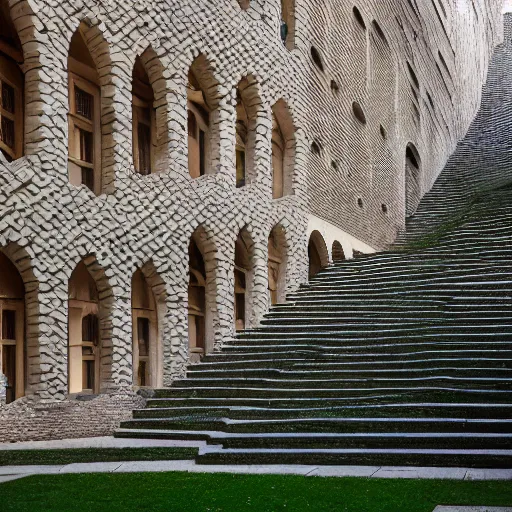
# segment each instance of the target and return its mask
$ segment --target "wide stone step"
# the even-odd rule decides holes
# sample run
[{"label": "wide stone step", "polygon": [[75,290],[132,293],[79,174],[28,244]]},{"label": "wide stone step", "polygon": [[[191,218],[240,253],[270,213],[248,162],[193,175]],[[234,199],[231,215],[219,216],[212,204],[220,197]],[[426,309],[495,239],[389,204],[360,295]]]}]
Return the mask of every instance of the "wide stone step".
[{"label": "wide stone step", "polygon": [[304,418],[300,417],[287,419],[237,420],[226,418],[218,418],[199,415],[177,415],[172,418],[151,418],[126,420],[121,423],[121,428],[135,430],[183,430],[187,431],[212,430],[233,433],[374,433],[394,433],[401,432],[416,433],[441,432],[464,433],[495,433],[512,434],[512,420],[502,419],[430,418]]},{"label": "wide stone step", "polygon": [[296,449],[226,449],[210,450],[201,454],[195,459],[198,464],[290,464],[315,465],[359,465],[380,466],[384,465],[395,466],[424,466],[498,468],[512,468],[512,450],[446,450],[408,449],[315,449],[304,450]]},{"label": "wide stone step", "polygon": [[506,386],[507,389],[495,389],[482,386],[469,385],[465,386],[461,383],[457,385],[448,382],[442,385],[379,386],[367,387],[360,385],[332,388],[305,388],[283,388],[275,386],[269,387],[257,386],[253,387],[211,386],[197,386],[186,388],[180,388],[176,387],[158,391],[157,396],[162,398],[167,397],[213,397],[217,398],[234,397],[259,398],[295,398],[299,397],[314,398],[344,398],[348,400],[372,399],[379,400],[397,400],[401,397],[416,395],[418,400],[423,400],[425,395],[432,396],[438,392],[444,394],[448,400],[451,396],[468,395],[473,395],[475,400],[509,401],[507,395],[510,395],[510,386]]},{"label": "wide stone step", "polygon": [[300,417],[304,418],[321,417],[391,417],[412,418],[425,417],[429,418],[444,417],[449,413],[450,417],[472,419],[484,417],[490,419],[509,419],[512,415],[512,403],[483,404],[457,403],[405,403],[375,404],[370,402],[366,405],[346,405],[339,401],[332,400],[298,399],[293,400],[227,399],[207,399],[191,398],[189,399],[153,399],[149,401],[146,409],[136,410],[133,414],[133,419],[146,418],[170,418],[178,416],[189,415],[227,418],[232,419],[286,419]]}]

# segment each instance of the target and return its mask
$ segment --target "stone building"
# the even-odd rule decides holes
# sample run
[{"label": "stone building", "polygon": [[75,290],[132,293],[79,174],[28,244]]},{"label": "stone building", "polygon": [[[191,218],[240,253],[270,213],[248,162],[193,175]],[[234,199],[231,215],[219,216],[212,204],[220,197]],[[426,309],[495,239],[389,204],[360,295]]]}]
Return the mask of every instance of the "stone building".
[{"label": "stone building", "polygon": [[91,434],[108,431],[142,399],[133,390],[165,386],[184,375],[186,365],[217,349],[237,331],[256,326],[271,304],[277,303],[329,262],[385,248],[392,243],[431,186],[477,112],[490,56],[502,37],[502,0],[194,0],[183,1],[107,0],[0,0],[0,366],[3,407],[0,411],[0,439],[13,439]]}]

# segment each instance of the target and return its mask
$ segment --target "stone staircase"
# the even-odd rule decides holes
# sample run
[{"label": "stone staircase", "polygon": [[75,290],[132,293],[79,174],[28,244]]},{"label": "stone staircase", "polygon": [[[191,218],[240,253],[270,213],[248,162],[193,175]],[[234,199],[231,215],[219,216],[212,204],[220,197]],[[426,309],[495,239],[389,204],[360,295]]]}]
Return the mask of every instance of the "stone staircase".
[{"label": "stone staircase", "polygon": [[502,188],[472,204],[462,225],[440,239],[437,246],[413,250],[400,249],[330,266],[288,299],[288,303],[273,308],[259,329],[243,332],[220,352],[206,357],[202,363],[189,368],[187,379],[175,382],[171,389],[158,390],[144,410],[134,411],[133,419],[122,424],[115,436],[175,439],[204,440],[209,443],[196,460],[203,464],[225,463],[268,464],[272,463],[512,467],[512,189]]},{"label": "stone staircase", "polygon": [[506,43],[495,52],[480,112],[431,192],[425,198],[393,250],[334,265],[322,271],[309,284],[287,298],[287,304],[274,307],[258,329],[244,332],[222,350],[188,369],[188,378],[177,382],[169,389],[157,390],[144,410],[134,411],[132,420],[123,422],[115,436],[195,440],[208,442],[197,458],[198,463],[373,465],[398,465],[488,467],[512,467],[512,186],[512,16],[506,18]]}]

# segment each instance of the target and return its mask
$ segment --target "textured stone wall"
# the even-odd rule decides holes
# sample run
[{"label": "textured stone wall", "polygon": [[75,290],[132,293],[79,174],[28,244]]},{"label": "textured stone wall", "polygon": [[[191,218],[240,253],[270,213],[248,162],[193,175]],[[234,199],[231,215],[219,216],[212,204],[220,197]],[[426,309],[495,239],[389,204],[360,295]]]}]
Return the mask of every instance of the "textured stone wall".
[{"label": "textured stone wall", "polygon": [[[408,143],[415,145],[421,159],[421,168],[417,179],[419,196],[424,195],[431,187],[457,143],[465,134],[480,105],[481,88],[485,80],[492,50],[502,38],[502,1],[470,0],[457,1],[449,0],[323,0],[304,3],[301,11],[306,29],[303,50],[310,65],[306,79],[311,95],[311,110],[317,114],[310,117],[308,139],[317,141],[321,149],[319,154],[311,153],[308,162],[308,181],[311,212],[377,249],[390,244],[405,225],[405,154]],[[322,58],[324,71],[320,71],[309,56],[309,45],[314,45]],[[353,101],[360,104],[367,119],[364,126],[352,112]],[[360,22],[354,14],[353,6],[359,9]]]},{"label": "textured stone wall", "polygon": [[[187,315],[188,245],[194,232],[201,238],[207,267],[212,270],[208,293],[213,299],[211,321],[214,350],[233,334],[233,273],[235,240],[244,226],[254,245],[251,319],[254,326],[268,308],[267,279],[267,240],[275,225],[283,226],[287,247],[286,287],[290,291],[307,279],[307,213],[312,213],[376,249],[392,241],[404,224],[404,163],[406,143],[413,142],[422,156],[422,193],[429,189],[457,140],[463,135],[477,108],[491,50],[500,39],[501,1],[444,2],[443,29],[430,1],[361,0],[358,4],[366,29],[354,18],[352,3],[344,0],[288,2],[296,9],[291,51],[279,40],[280,0],[251,0],[248,10],[242,10],[236,0],[144,1],[8,0],[25,54],[26,99],[25,156],[9,165],[0,155],[0,246],[18,267],[26,285],[28,394],[35,394],[45,402],[64,399],[67,393],[67,332],[68,278],[83,259],[96,282],[109,315],[103,322],[109,356],[105,392],[131,388],[131,278],[138,267],[159,286],[160,334],[164,347],[163,383],[183,375],[188,359]],[[102,93],[103,191],[98,197],[84,187],[70,186],[67,172],[68,54],[70,39],[82,20],[89,24],[86,39],[100,74]],[[166,143],[159,164],[160,173],[144,177],[133,171],[131,81],[134,59],[146,51],[154,63],[151,80],[158,83],[155,96],[167,107],[158,114]],[[210,77],[209,85],[218,108],[212,119],[212,151],[207,175],[192,181],[187,170],[187,72],[200,54]],[[254,159],[247,187],[235,189],[235,152],[236,86],[244,76],[257,85],[258,97]],[[272,201],[271,112],[276,104],[292,118],[295,129],[294,162],[289,162],[285,185],[290,194]],[[356,100],[367,117],[363,126],[351,112]],[[318,70],[311,57],[311,44],[317,49],[324,71]],[[407,61],[418,79],[416,99],[411,88],[412,76]],[[452,79],[439,61],[438,50],[444,54]],[[311,152],[312,141],[317,141],[318,155]]]}]

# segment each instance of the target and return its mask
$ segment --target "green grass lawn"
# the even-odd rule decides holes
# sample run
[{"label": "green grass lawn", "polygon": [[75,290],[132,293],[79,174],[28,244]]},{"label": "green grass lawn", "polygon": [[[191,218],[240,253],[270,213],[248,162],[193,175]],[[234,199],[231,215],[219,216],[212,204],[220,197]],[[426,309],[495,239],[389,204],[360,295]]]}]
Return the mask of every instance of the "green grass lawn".
[{"label": "green grass lawn", "polygon": [[0,466],[13,465],[43,465],[97,462],[147,461],[156,460],[179,460],[194,459],[198,452],[198,448],[91,448],[69,449],[23,450],[0,450]]},{"label": "green grass lawn", "polygon": [[439,504],[451,505],[512,506],[512,486],[510,482],[477,482],[369,479],[363,478],[329,478],[290,476],[169,473],[139,474],[87,474],[29,477],[0,485],[0,511],[33,512],[135,512],[139,511],[192,512],[277,512],[328,511],[343,512],[430,512]]}]

